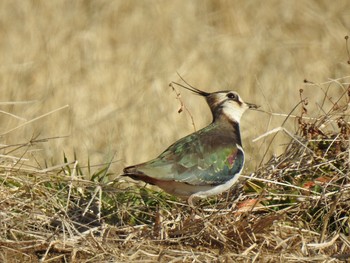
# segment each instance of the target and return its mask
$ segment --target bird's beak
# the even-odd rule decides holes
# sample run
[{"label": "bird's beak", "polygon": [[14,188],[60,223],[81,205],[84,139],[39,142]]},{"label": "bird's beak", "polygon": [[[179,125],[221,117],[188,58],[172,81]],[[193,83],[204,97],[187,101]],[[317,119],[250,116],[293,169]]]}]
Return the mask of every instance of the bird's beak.
[{"label": "bird's beak", "polygon": [[261,106],[251,103],[245,103],[248,105],[249,109],[256,109],[260,107]]},{"label": "bird's beak", "polygon": [[210,93],[205,92],[198,89],[194,87],[189,85],[189,87],[187,87],[183,85],[176,82],[171,82],[170,86],[172,84],[173,84],[177,85],[181,87],[191,91],[195,93],[196,94],[206,97],[210,95]]}]

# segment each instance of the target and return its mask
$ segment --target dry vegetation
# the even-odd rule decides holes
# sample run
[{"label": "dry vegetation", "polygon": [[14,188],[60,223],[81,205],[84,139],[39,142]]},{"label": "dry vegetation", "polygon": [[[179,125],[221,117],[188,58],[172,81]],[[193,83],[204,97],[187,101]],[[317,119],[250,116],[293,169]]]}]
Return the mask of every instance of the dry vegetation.
[{"label": "dry vegetation", "polygon": [[[0,72],[1,93],[0,112],[0,262],[154,262],[334,262],[349,261],[350,255],[350,172],[349,68],[344,37],[350,27],[349,1],[267,1],[162,1],[4,1],[0,2],[0,56],[2,64]],[[262,111],[249,112],[244,116],[242,125],[244,145],[249,159],[241,184],[230,192],[214,198],[199,201],[197,210],[193,211],[182,201],[158,191],[122,180],[118,176],[123,166],[152,158],[172,142],[193,130],[191,117],[186,110],[179,116],[176,95],[168,86],[169,81],[178,81],[177,71],[191,84],[204,90],[235,89],[245,100],[262,105]],[[199,128],[209,123],[210,113],[201,99],[181,90],[181,98]]]},{"label": "dry vegetation", "polygon": [[[4,148],[9,154],[2,156],[1,171],[1,214],[0,241],[2,262],[56,262],[147,261],[175,262],[182,261],[231,261],[240,262],[255,261],[278,262],[328,262],[347,261],[350,256],[350,217],[349,142],[350,130],[349,117],[350,85],[346,78],[316,86],[324,93],[324,100],[319,103],[320,111],[315,117],[308,114],[308,101],[300,90],[301,101],[286,119],[295,119],[299,128],[293,133],[282,126],[262,135],[258,139],[282,131],[292,138],[282,155],[273,157],[249,176],[243,176],[249,180],[217,198],[199,201],[197,210],[191,210],[186,204],[163,193],[127,184],[117,179],[110,183],[109,176],[109,164],[93,173],[90,166],[85,169],[76,161],[69,163],[65,158],[65,164],[40,170],[25,166],[26,159],[15,157],[22,148],[29,150],[38,142],[33,140],[31,144],[14,145]],[[333,87],[344,91],[340,97],[332,97]]]}]

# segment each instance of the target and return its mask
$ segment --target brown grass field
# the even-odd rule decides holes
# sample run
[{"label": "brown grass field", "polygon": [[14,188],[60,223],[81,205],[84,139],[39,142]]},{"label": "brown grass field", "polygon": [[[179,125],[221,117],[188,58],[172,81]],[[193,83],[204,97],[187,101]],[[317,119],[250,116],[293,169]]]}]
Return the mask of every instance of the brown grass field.
[{"label": "brown grass field", "polygon": [[[0,4],[0,88],[1,92],[0,107],[0,262],[350,262],[350,145],[350,122],[349,118],[350,84],[349,46],[344,37],[350,33],[350,2],[346,0],[252,1],[199,1],[105,1],[35,1],[3,0]],[[241,183],[229,193],[198,202],[198,210],[192,212],[186,203],[160,191],[118,176],[124,166],[146,161],[156,156],[174,141],[194,131],[193,118],[196,130],[211,122],[210,111],[203,99],[179,88],[181,100],[188,110],[179,114],[180,102],[168,83],[181,81],[178,74],[192,85],[206,91],[235,90],[247,101],[261,105],[260,110],[247,112],[242,119],[241,129],[247,160]]]}]

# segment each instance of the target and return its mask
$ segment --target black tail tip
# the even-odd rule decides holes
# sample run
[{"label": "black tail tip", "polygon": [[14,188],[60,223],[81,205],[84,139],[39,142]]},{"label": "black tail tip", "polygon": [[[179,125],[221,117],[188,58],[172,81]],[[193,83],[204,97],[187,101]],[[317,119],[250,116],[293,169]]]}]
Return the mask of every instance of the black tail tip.
[{"label": "black tail tip", "polygon": [[123,173],[123,175],[127,176],[128,174],[132,174],[136,172],[136,167],[134,166],[128,166],[130,167],[125,167],[123,170],[124,175]]}]

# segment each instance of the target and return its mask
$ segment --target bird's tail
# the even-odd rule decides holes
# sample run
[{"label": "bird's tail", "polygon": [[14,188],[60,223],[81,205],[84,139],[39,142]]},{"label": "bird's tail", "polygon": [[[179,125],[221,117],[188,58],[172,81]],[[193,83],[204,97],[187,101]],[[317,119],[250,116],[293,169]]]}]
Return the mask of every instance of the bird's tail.
[{"label": "bird's tail", "polygon": [[138,165],[133,165],[135,166],[131,166],[124,168],[122,176],[127,176],[135,180],[140,180],[150,184],[155,185],[157,180],[157,179],[150,177],[145,174],[137,169]]},{"label": "bird's tail", "polygon": [[123,176],[129,176],[131,174],[138,174],[139,172],[137,170],[136,166],[130,166],[125,168],[124,167],[123,174],[124,172]]}]

